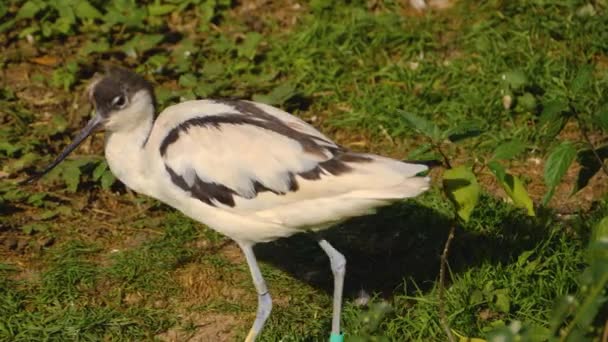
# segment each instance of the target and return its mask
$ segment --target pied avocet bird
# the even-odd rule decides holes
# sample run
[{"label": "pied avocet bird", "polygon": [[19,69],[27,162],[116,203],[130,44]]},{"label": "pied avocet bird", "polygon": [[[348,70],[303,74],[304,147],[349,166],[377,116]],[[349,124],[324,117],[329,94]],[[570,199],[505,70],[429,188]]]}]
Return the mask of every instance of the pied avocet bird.
[{"label": "pied avocet bird", "polygon": [[[244,252],[258,296],[258,307],[255,320],[245,341],[253,341],[259,335],[272,309],[271,298],[252,249],[253,245],[307,231],[315,232],[329,227],[350,217],[367,214],[370,210],[404,198],[414,197],[428,189],[430,178],[416,175],[428,169],[425,165],[410,164],[376,155],[352,152],[338,145],[305,122],[277,108],[265,104],[238,100],[203,100],[187,101],[168,107],[156,118],[153,86],[141,76],[120,67],[108,67],[104,75],[95,79],[88,89],[88,96],[95,109],[95,115],[56,160],[30,180],[39,178],[57,165],[93,132],[105,128],[105,156],[112,173],[130,189],[157,199],[179,210],[188,216],[233,239]],[[318,243],[329,258],[334,278],[333,308],[331,341],[341,341],[340,318],[346,259],[324,239],[319,238]]]}]

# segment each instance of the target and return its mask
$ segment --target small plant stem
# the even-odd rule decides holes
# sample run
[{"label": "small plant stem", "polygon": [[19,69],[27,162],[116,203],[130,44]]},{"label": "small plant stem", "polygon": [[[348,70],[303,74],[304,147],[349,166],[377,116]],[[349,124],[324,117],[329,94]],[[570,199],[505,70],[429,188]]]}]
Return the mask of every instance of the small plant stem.
[{"label": "small plant stem", "polygon": [[608,318],[605,323],[601,342],[608,342]]},{"label": "small plant stem", "polygon": [[450,342],[456,342],[450,328],[449,325],[446,313],[445,302],[445,277],[447,265],[447,261],[449,250],[450,244],[454,237],[455,229],[456,225],[457,224],[453,223],[450,228],[447,240],[446,240],[440,262],[439,285],[439,307],[440,321],[441,325],[445,332]]},{"label": "small plant stem", "polygon": [[593,154],[597,160],[600,166],[604,173],[608,176],[608,168],[604,163],[601,157],[597,152],[588,134],[586,127],[574,109],[575,108],[571,108],[572,113],[573,112],[574,116],[576,119],[579,127],[584,138],[586,142],[589,146]]},{"label": "small plant stem", "polygon": [[439,143],[434,143],[433,141],[432,146],[432,147],[436,149],[439,152],[443,159],[444,163],[445,166],[449,169],[453,168],[452,167],[448,157],[447,156],[442,149]]},{"label": "small plant stem", "polygon": [[560,337],[560,342],[566,341],[568,336],[570,335],[581,318],[588,308],[598,296],[600,296],[605,287],[608,282],[608,273],[605,273],[593,287],[592,287],[584,300],[577,310],[576,314],[570,323],[566,327],[563,334]]}]

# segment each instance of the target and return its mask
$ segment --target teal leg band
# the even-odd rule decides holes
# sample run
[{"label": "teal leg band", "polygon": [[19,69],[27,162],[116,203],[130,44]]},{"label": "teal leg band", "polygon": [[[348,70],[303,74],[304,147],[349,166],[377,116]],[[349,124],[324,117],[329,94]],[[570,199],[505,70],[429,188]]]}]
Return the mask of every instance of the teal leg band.
[{"label": "teal leg band", "polygon": [[343,334],[339,334],[331,333],[329,341],[332,342],[343,342],[344,340],[344,336]]}]

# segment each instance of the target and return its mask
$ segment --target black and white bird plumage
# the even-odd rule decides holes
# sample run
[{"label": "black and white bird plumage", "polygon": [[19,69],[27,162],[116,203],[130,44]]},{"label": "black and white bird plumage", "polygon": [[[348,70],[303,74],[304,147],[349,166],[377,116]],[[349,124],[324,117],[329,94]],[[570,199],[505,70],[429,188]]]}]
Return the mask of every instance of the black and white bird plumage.
[{"label": "black and white bird plumage", "polygon": [[[245,252],[260,296],[262,279],[257,279],[255,259],[250,249],[253,244],[272,240],[305,231],[324,229],[350,217],[366,214],[376,208],[404,198],[415,197],[429,188],[429,177],[417,177],[427,166],[406,163],[372,154],[352,152],[338,145],[304,121],[277,108],[264,104],[239,100],[199,100],[182,102],[167,108],[156,118],[153,87],[144,78],[125,69],[113,67],[89,86],[88,95],[97,112],[85,128],[45,172],[55,166],[93,132],[103,128],[106,132],[105,155],[111,171],[129,188],[162,201],[238,242]],[[249,337],[252,341],[258,333],[253,325]]]}]

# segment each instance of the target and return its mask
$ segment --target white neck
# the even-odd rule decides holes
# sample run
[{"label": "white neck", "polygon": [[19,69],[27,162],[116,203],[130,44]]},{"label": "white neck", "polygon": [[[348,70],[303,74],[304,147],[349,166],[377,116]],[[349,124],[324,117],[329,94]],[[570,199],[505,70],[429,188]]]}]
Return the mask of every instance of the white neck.
[{"label": "white neck", "polygon": [[147,193],[146,188],[147,177],[146,157],[144,151],[144,146],[152,128],[154,121],[153,116],[151,115],[142,122],[129,130],[111,131],[106,131],[105,150],[105,155],[109,166],[113,174],[128,187],[136,192]]}]

